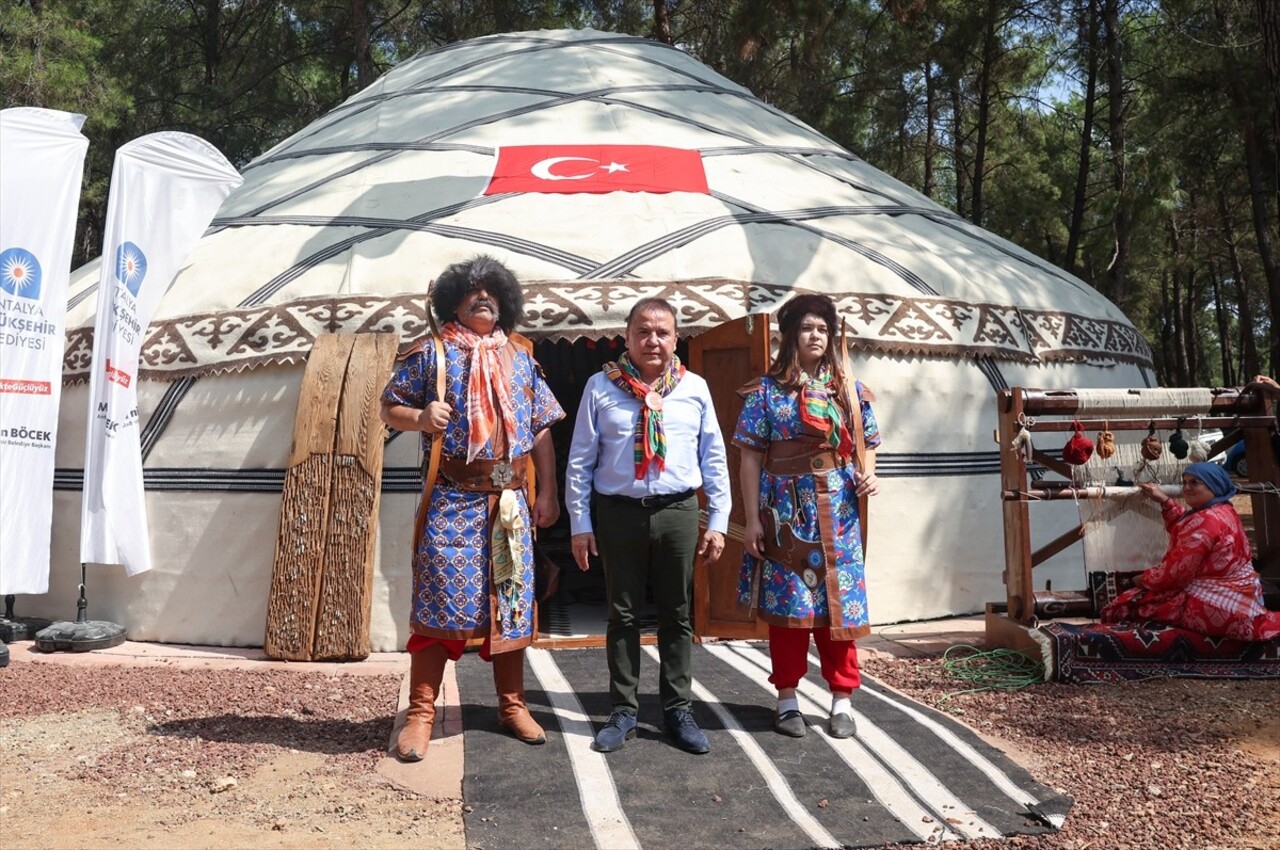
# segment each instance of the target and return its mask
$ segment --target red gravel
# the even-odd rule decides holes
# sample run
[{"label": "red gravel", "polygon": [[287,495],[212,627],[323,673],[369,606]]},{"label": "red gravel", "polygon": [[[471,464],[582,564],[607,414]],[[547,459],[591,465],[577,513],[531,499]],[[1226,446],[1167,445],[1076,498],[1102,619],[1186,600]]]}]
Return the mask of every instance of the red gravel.
[{"label": "red gravel", "polygon": [[1063,830],[1051,835],[965,843],[973,849],[1032,848],[1043,850],[1130,850],[1234,848],[1280,849],[1280,680],[1225,681],[1174,679],[1115,685],[1039,684],[1020,690],[949,695],[968,686],[945,675],[938,659],[872,659],[863,664],[866,671],[926,704],[944,709],[986,736],[1011,744],[1015,757],[1043,783],[1067,792],[1075,801]]}]

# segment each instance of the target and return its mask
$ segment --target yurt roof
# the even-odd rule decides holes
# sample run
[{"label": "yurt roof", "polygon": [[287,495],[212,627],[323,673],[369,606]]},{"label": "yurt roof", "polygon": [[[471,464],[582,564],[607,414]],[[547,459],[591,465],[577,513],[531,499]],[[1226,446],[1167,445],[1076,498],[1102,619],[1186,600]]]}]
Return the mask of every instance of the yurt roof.
[{"label": "yurt roof", "polygon": [[[143,351],[142,377],[163,380],[302,360],[321,331],[391,330],[408,339],[423,333],[425,285],[447,264],[486,252],[508,263],[526,285],[525,333],[538,339],[618,334],[635,299],[660,294],[676,304],[686,333],[773,307],[797,291],[833,295],[863,350],[891,354],[989,357],[1027,362],[1151,363],[1149,347],[1120,311],[1081,280],[947,210],[675,48],[640,38],[586,29],[496,35],[450,45],[403,62],[366,89],[244,167],[244,184],[228,198],[158,308]],[[484,194],[499,147],[537,144],[660,145],[701,151],[710,193]],[[87,378],[98,274],[88,265],[72,277],[66,377]]]}]

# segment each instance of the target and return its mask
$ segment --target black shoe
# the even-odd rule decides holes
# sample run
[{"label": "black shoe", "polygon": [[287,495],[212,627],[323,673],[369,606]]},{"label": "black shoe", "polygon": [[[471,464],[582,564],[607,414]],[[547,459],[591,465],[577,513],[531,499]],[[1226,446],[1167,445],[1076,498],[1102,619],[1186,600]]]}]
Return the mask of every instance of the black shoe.
[{"label": "black shoe", "polygon": [[795,738],[805,737],[806,733],[806,725],[800,710],[791,709],[775,715],[774,727],[776,731],[783,735]]},{"label": "black shoe", "polygon": [[709,742],[694,718],[690,708],[685,707],[670,710],[665,713],[665,723],[667,731],[671,735],[678,747],[688,752],[696,754],[703,754],[709,752]]},{"label": "black shoe", "polygon": [[834,738],[848,738],[854,736],[856,732],[855,720],[850,715],[843,713],[835,714],[830,717],[829,728],[830,735]]},{"label": "black shoe", "polygon": [[621,710],[615,710],[611,714],[607,722],[597,733],[591,745],[593,750],[604,753],[614,752],[622,748],[626,741],[635,737],[637,723],[636,714]]}]

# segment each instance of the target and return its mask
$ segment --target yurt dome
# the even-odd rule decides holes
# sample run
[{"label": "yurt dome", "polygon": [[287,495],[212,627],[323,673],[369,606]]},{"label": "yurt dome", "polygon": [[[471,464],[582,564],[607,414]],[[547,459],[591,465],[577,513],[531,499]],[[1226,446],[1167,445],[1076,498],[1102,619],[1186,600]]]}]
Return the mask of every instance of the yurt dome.
[{"label": "yurt dome", "polygon": [[[1154,379],[1149,347],[1122,313],[1083,281],[957,216],[671,46],[588,29],[487,36],[421,54],[244,167],[244,184],[228,198],[156,311],[142,354],[139,400],[154,569],[131,579],[118,567],[90,566],[91,617],[121,621],[134,639],[225,645],[262,644],[284,476],[306,355],[321,332],[391,331],[407,342],[424,333],[426,283],[446,265],[485,252],[505,262],[527,286],[523,332],[545,348],[611,339],[622,331],[628,309],[640,296],[661,295],[678,307],[681,334],[689,337],[751,314],[768,313],[796,292],[830,293],[851,329],[855,373],[874,390],[884,442],[878,458],[883,491],[872,503],[867,592],[875,624],[971,612],[1002,596],[1003,551],[994,392],[1005,386],[1080,387],[1150,386]],[[532,145],[639,145],[699,152],[708,191],[485,192],[502,148]],[[26,613],[66,617],[79,581],[77,524],[97,272],[87,267],[72,277],[50,594],[25,600]],[[370,631],[374,651],[400,648],[408,634],[409,540],[417,497],[418,441],[402,436],[386,446]],[[1080,562],[1066,554],[1041,568],[1059,586],[1080,585]],[[1074,521],[1069,506],[1034,530],[1047,541]]]}]

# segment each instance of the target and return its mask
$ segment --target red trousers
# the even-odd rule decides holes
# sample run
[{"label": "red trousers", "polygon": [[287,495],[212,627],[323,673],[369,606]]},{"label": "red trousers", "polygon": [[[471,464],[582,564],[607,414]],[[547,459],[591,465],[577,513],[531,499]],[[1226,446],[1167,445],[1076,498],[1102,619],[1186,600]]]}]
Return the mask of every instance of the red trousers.
[{"label": "red trousers", "polygon": [[[466,639],[448,639],[429,637],[412,633],[406,645],[406,651],[412,653],[421,651],[434,644],[444,647],[450,660],[457,661],[462,657],[466,643]],[[491,661],[490,646],[490,640],[486,637],[479,653],[482,660]]]},{"label": "red trousers", "polygon": [[811,633],[818,648],[822,676],[832,691],[850,692],[860,686],[860,672],[858,664],[856,642],[833,640],[827,626],[811,629],[782,627],[771,624],[769,628],[769,647],[773,673],[768,679],[778,690],[795,688],[808,671],[809,637]]}]

